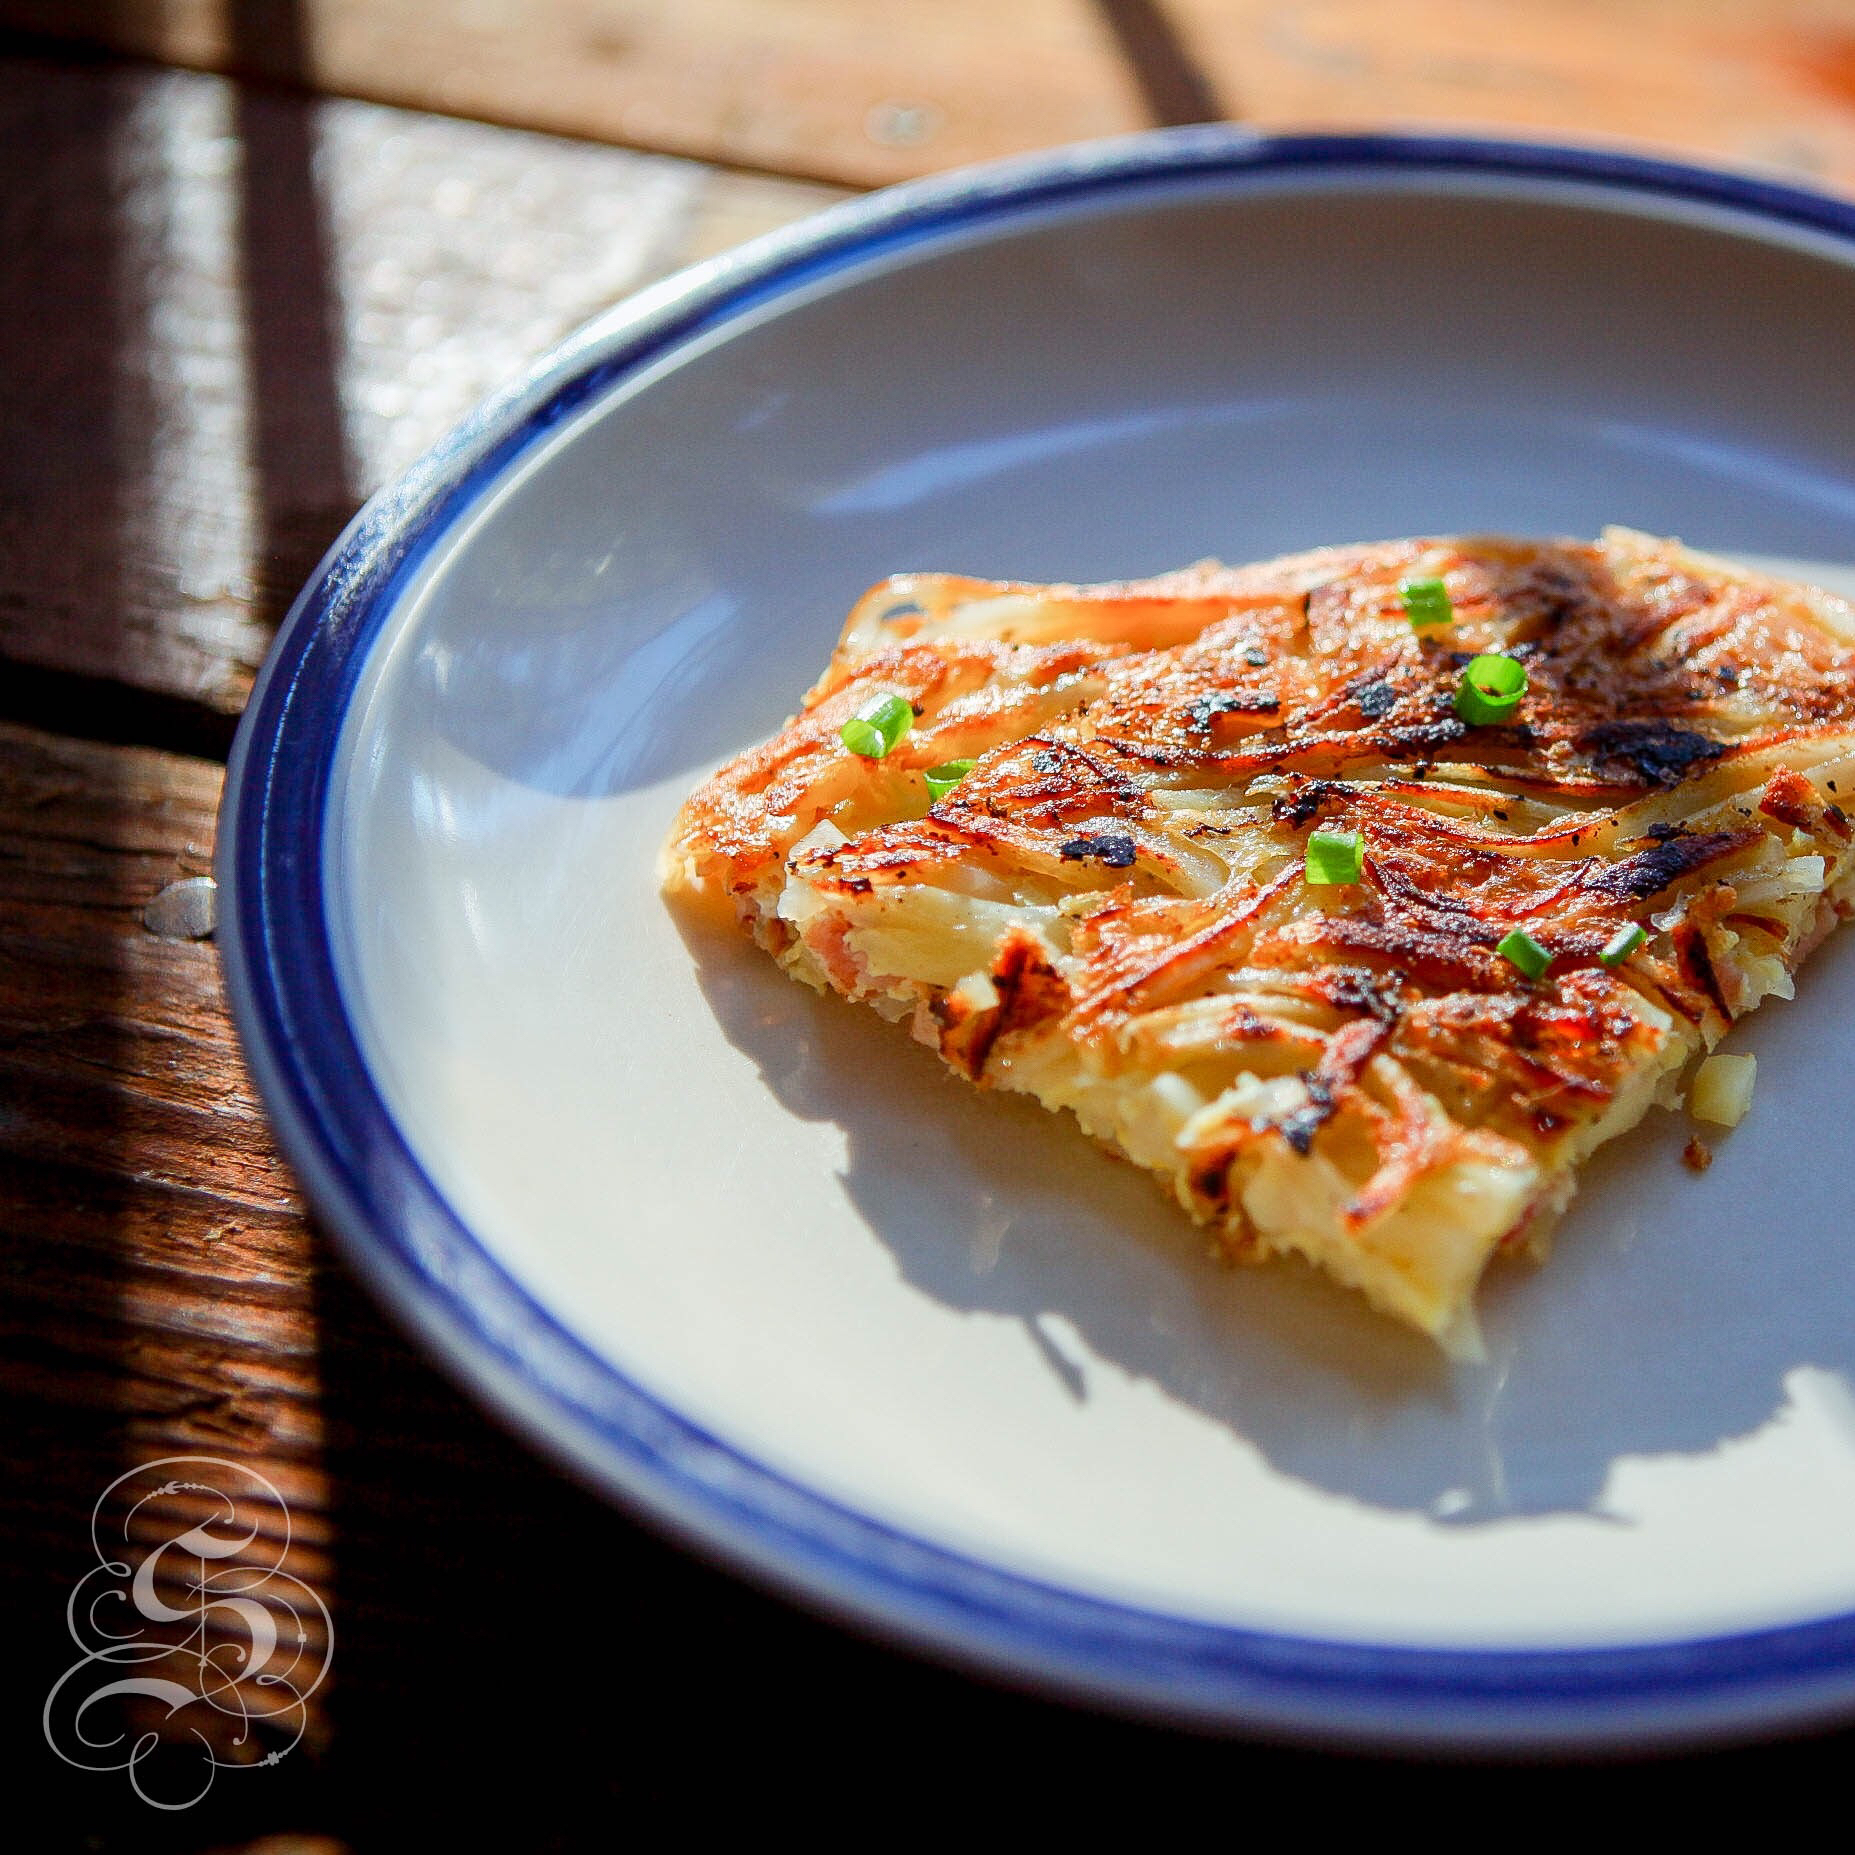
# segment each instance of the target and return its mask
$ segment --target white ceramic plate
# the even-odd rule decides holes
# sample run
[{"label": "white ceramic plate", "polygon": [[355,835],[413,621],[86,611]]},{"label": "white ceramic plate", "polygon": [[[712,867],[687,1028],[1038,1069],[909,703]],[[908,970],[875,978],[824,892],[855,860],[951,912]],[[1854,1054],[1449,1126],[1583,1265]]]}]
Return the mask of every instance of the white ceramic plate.
[{"label": "white ceramic plate", "polygon": [[289,1156],[358,1265],[463,1378],[593,1480],[788,1589],[908,1640],[1071,1693],[1200,1720],[1377,1743],[1517,1746],[1675,1740],[1822,1718],[1855,1702],[1855,1268],[1845,1180],[1855,943],[1814,961],[1800,1006],[1771,1006],[1734,1039],[1761,1056],[1759,1102],[1702,1181],[1676,1163],[1687,1129],[1666,1115],[1595,1166],[1549,1270],[1504,1275],[1485,1297],[1490,1363],[1457,1367],[1295,1268],[1223,1274],[1147,1183],[1029,1104],[963,1089],[896,1029],[794,986],[749,949],[677,926],[655,895],[652,859],[677,802],[710,765],[776,726],[823,661],[852,597],[893,569],[1088,580],[1360,538],[1478,529],[1589,534],[1609,520],[1844,574],[1855,557],[1855,211],[1747,180],[1561,149],[1187,130],[1084,149],[880,195],[649,292],[575,338],[363,513],[290,617],[241,732],[224,835],[225,949],[241,1031]]}]

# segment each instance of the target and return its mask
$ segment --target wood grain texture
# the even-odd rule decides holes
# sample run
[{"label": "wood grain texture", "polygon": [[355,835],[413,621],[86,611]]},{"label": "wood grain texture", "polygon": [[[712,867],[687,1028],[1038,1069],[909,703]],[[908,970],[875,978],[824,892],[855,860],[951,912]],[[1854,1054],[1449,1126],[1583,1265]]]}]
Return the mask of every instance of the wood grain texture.
[{"label": "wood grain texture", "polygon": [[[0,726],[0,1357],[0,1456],[13,1497],[0,1504],[0,1571],[10,1614],[40,1641],[87,1564],[90,1511],[122,1471],[174,1455],[203,1455],[251,1464],[279,1488],[299,1519],[287,1560],[293,1573],[327,1583],[330,1570],[311,1236],[235,1048],[211,944],[159,938],[142,924],[143,907],[166,884],[208,869],[221,776],[213,765]],[[207,1716],[228,1752],[242,1757],[230,1717]],[[320,1712],[307,1722],[312,1739],[326,1735]],[[185,1658],[162,1673],[199,1675]]]},{"label": "wood grain texture", "polygon": [[1799,174],[1855,190],[1855,16],[1836,0],[1178,0],[812,0],[328,0],[227,6],[216,0],[0,0],[0,20],[199,68],[256,70],[328,90],[862,186],[1071,139],[1221,114],[1269,126],[1438,126],[1607,139]]},{"label": "wood grain texture", "polygon": [[[221,748],[281,612],[353,509],[482,397],[585,317],[678,264],[812,211],[842,191],[341,99],[319,99],[182,72],[14,59],[0,68],[0,300],[24,350],[0,382],[0,420],[34,440],[0,450],[0,660],[78,684],[0,678],[0,714],[124,738],[135,725],[120,701],[108,726],[82,708],[100,690],[159,696],[174,707],[139,711],[153,738]],[[1855,183],[1855,34],[1837,27],[1847,9],[1742,0],[1561,0],[1536,8],[1498,0],[1309,0],[1093,0],[1010,11],[1010,32],[961,6],[896,8],[845,0],[773,8],[726,0],[663,8],[561,0],[519,8],[385,4],[60,6],[0,0],[0,16],[205,62],[264,63],[284,46],[314,78],[340,88],[349,62],[388,72],[413,95],[436,51],[483,80],[548,90],[590,32],[681,125],[777,110],[750,73],[777,67],[807,99],[840,95],[839,61],[893,55],[898,70],[941,75],[975,109],[1008,79],[1013,144],[1225,106],[1268,125],[1417,123],[1612,136]],[[1059,93],[1082,46],[1119,67],[1124,101],[1099,122],[1058,124],[1019,103]],[[879,179],[998,147],[956,147],[934,131],[880,172],[840,161],[836,171]],[[757,116],[762,159],[794,162],[827,129],[797,116],[776,132]],[[726,141],[634,127],[639,140],[722,149]],[[522,116],[522,95],[484,92],[482,108]],[[902,102],[909,135],[937,121],[933,109]]]},{"label": "wood grain texture", "polygon": [[22,348],[0,380],[0,425],[34,439],[0,448],[0,713],[82,726],[72,708],[39,714],[37,684],[6,684],[5,662],[149,693],[229,718],[240,710],[278,617],[357,504],[574,326],[670,268],[840,198],[836,191],[343,100],[314,101],[184,72],[0,61],[0,302]]},{"label": "wood grain texture", "polygon": [[1145,126],[1152,119],[1097,0],[629,0],[305,0],[296,5],[230,6],[211,0],[4,0],[0,21],[193,68],[260,74],[347,95],[537,128],[846,185],[871,186],[977,160]]},{"label": "wood grain texture", "polygon": [[1180,38],[1214,87],[1256,126],[1454,128],[1542,138],[1589,138],[1769,170],[1855,192],[1855,11],[1829,0],[1394,0],[1164,0]]},{"label": "wood grain texture", "polygon": [[[313,1454],[315,1378],[300,1204],[238,1056],[211,944],[158,938],[142,925],[142,908],[165,883],[208,868],[221,775],[216,767],[163,754],[76,742],[0,725],[0,1194],[9,1364],[42,1394],[120,1412],[127,1427],[155,1423],[161,1441],[230,1444],[262,1437],[284,1454]],[[96,1362],[131,1351],[137,1370],[114,1381]]]},{"label": "wood grain texture", "polygon": [[[732,1780],[757,1798],[817,1801],[846,1762],[870,1781],[905,1788],[928,1765],[1041,1785],[1062,1783],[1076,1759],[1143,1760],[1173,1783],[1277,1766],[1283,1756],[1195,1741],[991,1690],[810,1619],[654,1537],[504,1434],[426,1363],[358,1286],[303,1215],[234,1049],[211,945],[154,938],[140,915],[161,885],[206,866],[220,771],[163,753],[71,741],[0,724],[0,1522],[0,1598],[9,1626],[9,1680],[0,1703],[16,1772],[63,1845],[106,1850],[395,1847],[417,1815],[416,1844],[485,1848],[484,1810],[521,1810],[523,1849],[585,1849],[645,1800],[687,1811],[691,1780],[723,1757]],[[231,1771],[175,1825],[134,1801],[120,1775],[69,1771],[44,1746],[37,1710],[73,1657],[63,1606],[87,1569],[92,1508],[116,1476],[179,1455],[204,1455],[264,1475],[287,1502],[292,1542],[285,1564],[331,1606],[335,1649],[304,1740],[275,1771]],[[270,1741],[261,1735],[223,1753],[255,1761]]]}]

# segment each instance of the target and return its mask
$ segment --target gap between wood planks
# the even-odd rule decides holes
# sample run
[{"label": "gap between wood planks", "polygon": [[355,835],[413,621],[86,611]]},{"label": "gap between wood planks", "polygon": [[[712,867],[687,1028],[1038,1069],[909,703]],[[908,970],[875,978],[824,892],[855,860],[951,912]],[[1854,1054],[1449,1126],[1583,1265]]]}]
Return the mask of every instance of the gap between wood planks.
[{"label": "gap between wood planks", "polygon": [[323,99],[144,65],[0,58],[0,297],[14,303],[23,352],[0,381],[0,425],[33,438],[0,451],[0,717],[68,736],[224,759],[259,663],[287,604],[366,493],[397,475],[473,407],[582,322],[659,276],[847,197],[842,190],[740,175],[681,161],[342,99]]},{"label": "gap between wood planks", "polygon": [[46,734],[106,745],[147,748],[222,764],[228,759],[239,718],[206,704],[104,678],[0,659],[0,721],[30,727]]},{"label": "gap between wood planks", "polygon": [[867,0],[811,0],[769,7],[732,0],[551,0],[523,6],[456,5],[455,0],[254,0],[231,7],[209,0],[0,0],[0,21],[57,43],[91,45],[169,63],[673,154],[759,172],[867,187],[1011,153],[1150,126],[1150,74],[1129,67],[1129,38],[1143,55],[1172,33],[1160,0],[945,0],[901,10]]}]

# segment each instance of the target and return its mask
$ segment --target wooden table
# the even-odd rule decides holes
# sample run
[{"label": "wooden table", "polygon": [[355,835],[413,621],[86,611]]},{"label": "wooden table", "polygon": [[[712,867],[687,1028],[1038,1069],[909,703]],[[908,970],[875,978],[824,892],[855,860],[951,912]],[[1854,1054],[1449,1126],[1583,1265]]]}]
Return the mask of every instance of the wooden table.
[{"label": "wooden table", "polygon": [[[1344,1782],[1371,1806],[1454,1803],[1490,1778],[1214,1741],[1086,1715],[913,1662],[791,1611],[657,1541],[519,1448],[428,1366],[329,1254],[272,1145],[229,1028],[214,951],[148,905],[208,866],[226,747],[275,623],[346,516],[483,394],[585,317],[656,276],[869,185],[1061,140],[1223,115],[1265,125],[1442,124],[1625,140],[1855,188],[1855,6],[1748,0],[1315,0],[280,0],[65,4],[0,0],[0,272],[13,350],[0,395],[0,1205],[7,1493],[0,1530],[11,1623],[14,1792],[46,1800],[94,1846],[356,1847],[442,1822],[473,1846],[491,1807],[526,1809],[525,1846],[580,1846],[646,1797],[709,1810],[726,1790],[781,1818],[825,1812],[846,1771],[904,1798],[1006,1787],[1058,1802],[1113,1785],[1175,1815],[1189,1796],[1226,1811],[1255,1783]],[[43,1746],[37,1708],[67,1659],[61,1623],[98,1493],[131,1464],[192,1451],[258,1466],[291,1503],[297,1567],[330,1598],[341,1648],[299,1751],[277,1772],[237,1775],[185,1818],[157,1818],[111,1779],[66,1771]],[[1793,1782],[1855,1748],[1847,1735],[1610,1774],[1608,1782],[1693,1784],[1700,1773]],[[1590,1772],[1500,1779],[1529,1787],[1606,1782]]]}]

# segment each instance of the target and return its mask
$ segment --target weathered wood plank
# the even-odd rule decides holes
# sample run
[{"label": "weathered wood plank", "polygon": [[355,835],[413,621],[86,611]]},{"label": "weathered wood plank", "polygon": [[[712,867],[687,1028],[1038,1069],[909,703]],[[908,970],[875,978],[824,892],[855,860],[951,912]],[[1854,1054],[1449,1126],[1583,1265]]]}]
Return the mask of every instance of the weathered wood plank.
[{"label": "weathered wood plank", "polygon": [[718,173],[683,162],[355,103],[272,94],[192,73],[0,60],[0,303],[16,346],[0,384],[0,425],[32,439],[0,449],[0,714],[83,729],[77,694],[7,677],[7,662],[156,694],[222,717],[239,712],[280,611],[363,496],[400,470],[479,400],[581,321],[667,269],[838,198],[833,189]]},{"label": "weathered wood plank", "polygon": [[[317,1251],[238,1056],[210,943],[163,939],[143,926],[143,908],[164,885],[208,869],[222,775],[210,764],[0,726],[0,1358],[0,1450],[10,1484],[31,1494],[0,1506],[0,1574],[11,1615],[45,1638],[63,1606],[44,1587],[59,1567],[73,1585],[85,1569],[92,1509],[124,1470],[177,1455],[204,1455],[253,1467],[281,1490],[297,1519],[285,1565],[292,1574],[327,1585],[332,1574],[316,1307]],[[207,1724],[236,1752],[235,1721],[211,1715]],[[47,1685],[75,1651],[65,1644],[62,1663],[33,1670]],[[196,1665],[183,1660],[159,1669],[169,1679]],[[326,1722],[319,1702],[308,1727],[323,1736]]]},{"label": "weathered wood plank", "polygon": [[1521,6],[1506,0],[1302,0],[1163,0],[1183,44],[1219,94],[1250,123],[1265,127],[1450,127],[1524,136],[1597,138],[1714,161],[1765,168],[1855,192],[1855,15],[1811,0],[1559,0]]},{"label": "weathered wood plank", "polygon": [[254,1437],[285,1453],[314,1450],[315,1355],[308,1240],[297,1195],[239,1059],[211,944],[161,939],[142,925],[142,908],[163,885],[208,867],[221,777],[218,768],[162,754],[76,742],[0,725],[0,1222],[8,1236],[0,1257],[10,1361],[47,1391],[159,1425],[176,1412],[192,1412],[192,1439]]},{"label": "weathered wood plank", "polygon": [[[0,296],[22,350],[0,384],[0,419],[36,440],[0,452],[0,660],[158,695],[223,718],[238,712],[277,615],[353,507],[491,389],[585,316],[674,265],[839,198],[835,190],[343,100],[319,101],[184,73],[16,59],[0,66]],[[1782,167],[1855,187],[1855,40],[1798,0],[1759,9],[1746,0],[1566,0],[1529,10],[1485,0],[1330,1],[1290,10],[1259,0],[1078,0],[1061,31],[1037,9],[1009,16],[1039,54],[1086,19],[1155,115],[1222,103],[1263,124],[1444,123],[1524,132],[1591,133]],[[833,61],[883,40],[974,96],[954,48],[1025,90],[1013,47],[954,7],[900,17],[853,0],[735,13],[736,0],[646,11],[555,0],[522,12],[520,52],[505,63],[529,83],[584,32],[619,34],[647,73],[700,39],[714,51],[640,83],[667,100],[758,59],[811,72],[807,95],[836,95]],[[204,59],[215,22],[251,11],[189,4],[107,8],[114,32]],[[360,8],[327,2],[298,9],[308,45],[400,44],[412,0]],[[0,712],[79,727],[78,694],[0,679]],[[103,8],[40,18],[18,0],[0,0],[0,15],[103,33]],[[459,45],[517,30],[494,9],[474,8]],[[909,154],[914,167],[973,152],[929,136]],[[1013,134],[1049,140],[1059,129],[1020,110]],[[399,61],[369,52],[370,68],[417,72],[416,46]],[[193,741],[171,715],[147,708],[147,726]],[[312,74],[336,84],[345,66],[318,52]]]},{"label": "weathered wood plank", "polygon": [[[208,856],[221,775],[209,765],[0,725],[0,1432],[0,1590],[12,1628],[16,1762],[38,1805],[72,1833],[118,1823],[103,1846],[148,1848],[155,1821],[118,1774],[67,1771],[40,1740],[38,1707],[76,1653],[63,1632],[66,1599],[89,1567],[92,1508],[119,1473],[202,1454],[261,1473],[289,1504],[290,1570],[331,1606],[335,1653],[303,1741],[277,1770],[225,1776],[185,1819],[191,1846],[228,1847],[268,1829],[337,1831],[361,1848],[403,1833],[411,1794],[423,1831],[475,1846],[485,1799],[532,1802],[537,1773],[547,1774],[542,1846],[578,1846],[616,1809],[684,1787],[693,1757],[713,1758],[718,1700],[772,1765],[805,1773],[821,1736],[863,1769],[909,1745],[1003,1744],[1058,1771],[1088,1747],[1105,1756],[1146,1745],[1192,1760],[1192,1743],[996,1692],[896,1656],[790,1610],[642,1531],[503,1434],[423,1361],[336,1262],[297,1208],[238,1063],[209,945],[157,941],[140,920],[149,895]],[[151,1523],[187,1506],[184,1493],[137,1524],[138,1541],[168,1537]],[[227,1738],[224,1756],[257,1758],[267,1741]],[[1245,1753],[1208,1748],[1222,1775]],[[159,1587],[181,1609],[188,1594],[169,1579]]]},{"label": "weathered wood plank", "polygon": [[1098,0],[777,0],[546,0],[302,0],[294,6],[229,7],[207,0],[4,0],[0,21],[197,69],[253,73],[371,100],[453,113],[854,186],[876,185],[967,162],[1144,126],[1150,118]]},{"label": "weathered wood plank", "polygon": [[[862,186],[1079,137],[1220,113],[1271,126],[1441,126],[1603,138],[1801,173],[1855,189],[1855,26],[1844,9],[1805,0],[1401,0],[1035,0],[1003,9],[984,0],[786,0],[684,0],[670,8],[644,0],[314,0],[240,10],[205,1],[2,0],[0,19],[196,68],[258,70],[329,90]],[[287,15],[289,31],[262,29]]]}]

